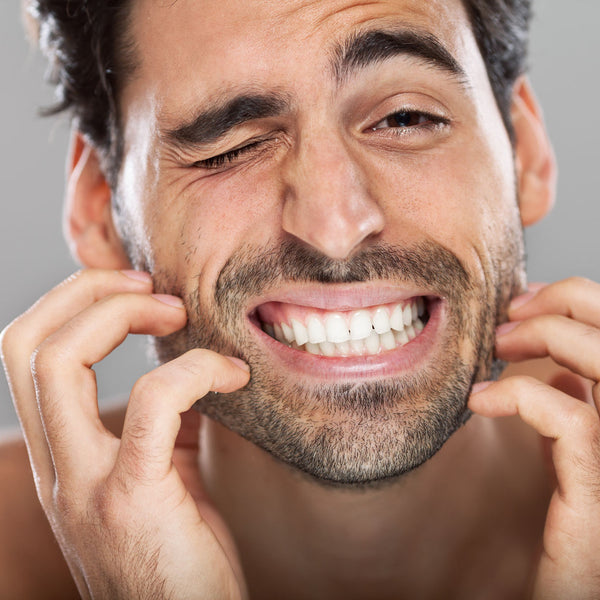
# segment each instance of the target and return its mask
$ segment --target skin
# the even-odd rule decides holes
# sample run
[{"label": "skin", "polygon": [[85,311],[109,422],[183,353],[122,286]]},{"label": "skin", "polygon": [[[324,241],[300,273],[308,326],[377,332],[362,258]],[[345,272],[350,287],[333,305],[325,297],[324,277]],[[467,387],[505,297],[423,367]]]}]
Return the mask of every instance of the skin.
[{"label": "skin", "polygon": [[[304,477],[228,429],[188,409],[210,390],[226,394],[245,387],[252,375],[241,362],[204,349],[193,349],[141,377],[132,390],[120,438],[100,422],[92,366],[130,334],[172,335],[197,317],[172,292],[186,299],[195,293],[209,310],[215,282],[227,259],[245,244],[268,249],[291,237],[337,261],[377,243],[407,246],[428,239],[452,251],[490,298],[493,263],[508,235],[544,216],[552,201],[554,180],[553,160],[536,102],[525,79],[516,82],[512,114],[518,143],[512,149],[460,2],[276,2],[162,3],[139,0],[133,14],[132,31],[144,62],[123,93],[125,153],[117,194],[122,217],[117,222],[111,195],[94,152],[78,134],[74,134],[67,197],[67,227],[74,252],[87,269],[56,288],[2,333],[2,354],[23,428],[40,500],[82,597],[343,598],[595,597],[599,572],[595,559],[600,531],[597,489],[600,427],[595,386],[589,404],[578,399],[579,376],[597,381],[600,286],[577,278],[550,285],[507,306],[507,318],[519,326],[497,330],[496,355],[510,362],[549,356],[564,367],[556,387],[516,374],[474,392],[469,405],[477,414],[419,469],[388,485],[364,489],[331,488]],[[433,32],[462,65],[470,84],[467,88],[425,65],[398,57],[362,71],[339,89],[334,89],[323,49],[342,32],[393,21]],[[247,124],[214,146],[184,157],[161,144],[159,131],[173,127],[209,101],[211,93],[249,80],[260,89],[278,86],[293,96],[297,109],[284,117]],[[370,129],[398,107],[379,86],[391,76],[395,97],[447,111],[451,123],[446,136],[425,132],[400,138]],[[234,168],[215,175],[189,165],[275,129],[280,132],[262,160],[245,158]],[[546,513],[551,491],[539,437],[546,436],[558,484]],[[127,234],[135,267],[143,264],[154,276],[132,271],[120,239]],[[473,358],[473,350],[462,338],[460,356]],[[524,289],[524,275],[518,268],[514,279]],[[291,368],[284,375],[291,381],[299,376]],[[439,348],[431,351],[430,360],[440,359]]]}]

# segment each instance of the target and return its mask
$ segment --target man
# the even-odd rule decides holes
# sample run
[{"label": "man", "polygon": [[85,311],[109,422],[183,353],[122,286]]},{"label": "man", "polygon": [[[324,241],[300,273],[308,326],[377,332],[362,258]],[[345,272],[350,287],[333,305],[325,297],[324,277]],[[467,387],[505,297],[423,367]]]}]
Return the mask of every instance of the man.
[{"label": "man", "polygon": [[[554,162],[535,99],[522,73],[529,4],[470,1],[275,1],[132,2],[35,3],[42,41],[53,55],[64,108],[73,109],[75,119],[67,192],[67,232],[73,252],[86,269],[53,290],[3,332],[2,352],[15,403],[22,423],[38,495],[81,596],[108,598],[592,598],[600,596],[598,491],[600,440],[597,392],[581,378],[598,381],[600,288],[579,279],[526,289],[521,228],[543,218],[554,198]],[[120,438],[99,418],[92,365],[111,352],[130,333],[150,334],[161,365],[140,379],[132,390]],[[495,383],[503,361],[550,357],[565,368],[535,379],[514,374]],[[34,585],[69,585],[63,571]],[[550,451],[557,485],[546,470],[544,448]],[[53,554],[40,548],[36,566]]]}]

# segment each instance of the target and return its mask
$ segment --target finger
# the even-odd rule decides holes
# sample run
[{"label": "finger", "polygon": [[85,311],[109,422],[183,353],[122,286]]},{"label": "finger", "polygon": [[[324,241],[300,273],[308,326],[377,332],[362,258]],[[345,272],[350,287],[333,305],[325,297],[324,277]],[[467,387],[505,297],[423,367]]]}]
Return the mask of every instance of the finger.
[{"label": "finger", "polygon": [[559,364],[582,376],[596,381],[600,380],[600,330],[563,316],[545,315],[532,318],[519,323],[511,323],[500,326],[497,330],[496,345],[496,353],[499,358],[510,361],[518,361],[549,356]]},{"label": "finger", "polygon": [[106,448],[101,441],[114,439],[104,428],[99,418],[95,377],[90,367],[103,358],[124,340],[128,333],[142,333],[160,336],[174,332],[185,324],[186,316],[180,299],[175,305],[163,301],[176,302],[174,297],[155,296],[128,293],[114,295],[99,301],[79,313],[70,321],[44,341],[36,351],[33,366],[34,379],[41,418],[57,475],[77,471],[90,461],[90,455]]},{"label": "finger", "polygon": [[172,455],[181,424],[181,414],[189,410],[198,399],[210,391],[227,393],[245,386],[249,379],[249,371],[240,364],[209,350],[194,349],[146,374],[137,381],[131,393],[120,447],[118,464],[124,480],[145,481],[154,481],[164,478],[172,468]]},{"label": "finger", "polygon": [[151,278],[147,273],[128,271],[113,271],[85,270],[77,273],[53,289],[24,314],[12,322],[0,335],[0,347],[8,381],[25,437],[32,467],[38,484],[42,475],[51,465],[51,458],[45,443],[45,437],[37,406],[34,386],[30,368],[30,359],[35,348],[51,333],[60,327],[75,314],[104,295],[125,291],[150,293],[152,286]]},{"label": "finger", "polygon": [[544,314],[555,314],[565,316],[592,326],[600,327],[600,284],[584,278],[574,277],[542,287],[536,286],[536,290],[515,298],[510,305],[509,316],[512,321],[520,321]]},{"label": "finger", "polygon": [[596,458],[600,449],[600,421],[593,407],[574,398],[533,378],[522,376],[518,376],[492,383],[475,386],[468,405],[474,412],[487,417],[494,417],[518,415],[541,435],[554,440],[553,449],[553,459],[557,477],[563,493],[568,493],[571,500],[589,500],[591,488],[600,476],[600,466]]}]

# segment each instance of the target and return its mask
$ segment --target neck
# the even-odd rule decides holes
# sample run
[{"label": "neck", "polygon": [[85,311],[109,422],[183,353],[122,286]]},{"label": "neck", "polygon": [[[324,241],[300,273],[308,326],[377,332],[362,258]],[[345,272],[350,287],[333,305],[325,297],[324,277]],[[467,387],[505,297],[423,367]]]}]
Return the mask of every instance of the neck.
[{"label": "neck", "polygon": [[298,473],[209,419],[204,420],[201,442],[201,466],[206,488],[229,526],[238,545],[252,598],[345,598],[379,598],[479,597],[491,587],[499,597],[517,597],[524,592],[542,527],[548,493],[537,437],[515,420],[494,422],[474,416],[432,459],[414,471],[394,481],[363,489],[326,486]]}]

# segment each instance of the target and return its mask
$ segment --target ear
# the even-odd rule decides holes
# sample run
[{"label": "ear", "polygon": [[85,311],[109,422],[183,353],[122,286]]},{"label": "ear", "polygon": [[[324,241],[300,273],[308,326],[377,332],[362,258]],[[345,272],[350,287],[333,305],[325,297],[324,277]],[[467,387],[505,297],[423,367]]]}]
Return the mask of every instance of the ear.
[{"label": "ear", "polygon": [[528,79],[522,76],[515,84],[511,114],[515,133],[515,157],[521,219],[522,224],[526,227],[535,223],[545,216],[553,206],[555,198],[557,173],[554,153],[545,126],[542,114]]},{"label": "ear", "polygon": [[74,131],[72,135],[67,170],[67,188],[63,218],[63,228],[72,256],[85,267],[109,269],[123,269],[131,267],[113,222],[111,205],[112,193],[101,168],[97,153],[78,131]]}]

